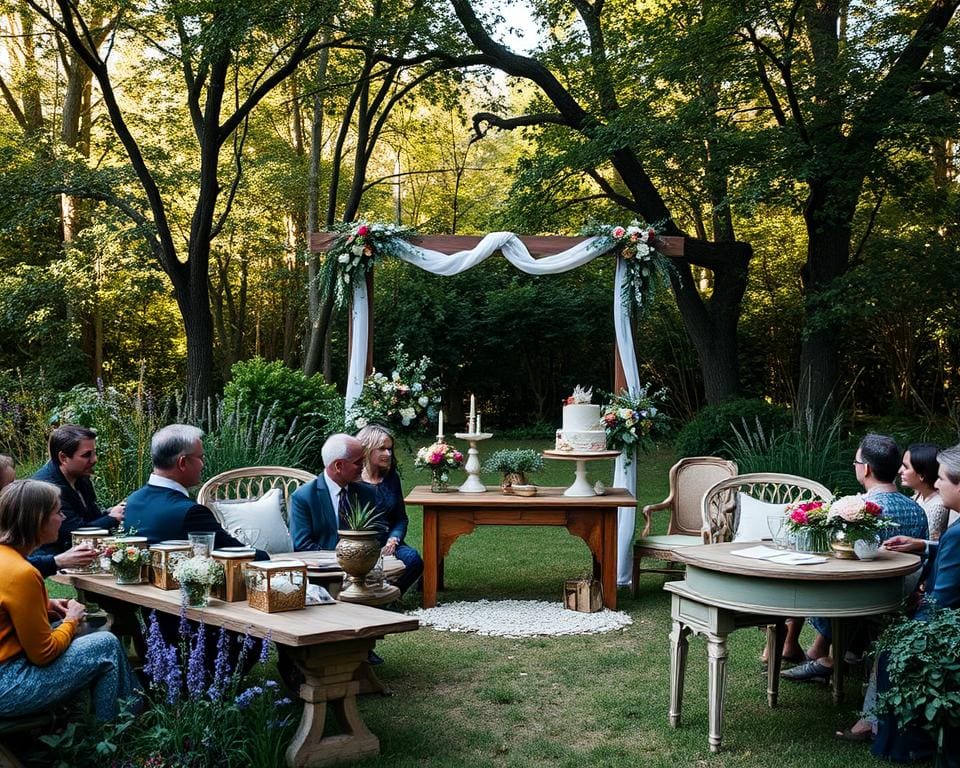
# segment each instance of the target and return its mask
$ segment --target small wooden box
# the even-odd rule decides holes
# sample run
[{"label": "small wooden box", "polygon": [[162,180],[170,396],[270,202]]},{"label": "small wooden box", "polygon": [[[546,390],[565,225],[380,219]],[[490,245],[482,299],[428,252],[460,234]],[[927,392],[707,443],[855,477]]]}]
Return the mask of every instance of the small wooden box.
[{"label": "small wooden box", "polygon": [[173,575],[173,569],[181,557],[189,558],[192,550],[189,544],[160,543],[150,546],[151,558],[151,570],[152,574],[151,581],[155,587],[165,590],[173,590],[179,588],[179,584]]},{"label": "small wooden box", "polygon": [[235,602],[247,600],[247,593],[245,579],[245,567],[254,560],[256,553],[254,549],[243,547],[230,547],[232,548],[216,549],[211,552],[211,557],[222,565],[224,569],[225,579],[223,584],[214,586],[212,592],[214,597],[229,602]]},{"label": "small wooden box", "polygon": [[270,613],[305,608],[307,577],[306,563],[300,561],[292,560],[279,561],[249,562],[246,568],[247,602],[253,608]]},{"label": "small wooden box", "polygon": [[99,553],[103,550],[103,541],[110,536],[109,530],[100,528],[90,527],[82,527],[71,532],[71,546],[74,547],[86,543],[98,551],[98,554],[92,562],[85,568],[77,568],[76,571],[86,573],[101,573],[101,568],[100,557]]},{"label": "small wooden box", "polygon": [[564,586],[564,605],[565,609],[591,613],[600,611],[603,607],[602,596],[602,584],[597,580],[593,579],[567,580]]}]

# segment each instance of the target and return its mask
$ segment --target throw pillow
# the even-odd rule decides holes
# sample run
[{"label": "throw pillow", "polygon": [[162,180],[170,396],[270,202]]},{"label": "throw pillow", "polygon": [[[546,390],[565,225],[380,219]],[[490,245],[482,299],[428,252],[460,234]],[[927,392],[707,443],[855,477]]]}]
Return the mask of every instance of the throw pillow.
[{"label": "throw pillow", "polygon": [[767,521],[768,516],[778,515],[783,516],[788,505],[764,502],[741,492],[738,496],[738,512],[736,520],[736,527],[733,539],[734,542],[748,541],[758,541],[772,538]]},{"label": "throw pillow", "polygon": [[232,535],[237,528],[259,529],[260,533],[255,543],[256,547],[269,553],[288,552],[293,551],[293,543],[282,513],[282,497],[280,488],[273,488],[261,497],[251,500],[222,500],[214,503],[215,509],[221,519],[223,528]]}]

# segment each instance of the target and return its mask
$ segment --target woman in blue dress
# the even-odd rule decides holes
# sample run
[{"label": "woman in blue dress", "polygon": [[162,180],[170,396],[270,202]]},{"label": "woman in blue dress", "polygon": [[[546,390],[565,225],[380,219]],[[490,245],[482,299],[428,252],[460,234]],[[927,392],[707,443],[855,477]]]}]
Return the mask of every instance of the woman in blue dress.
[{"label": "woman in blue dress", "polygon": [[375,495],[377,510],[382,514],[379,519],[382,554],[395,556],[404,563],[405,570],[396,583],[402,594],[418,581],[423,571],[423,562],[418,552],[404,541],[407,532],[408,522],[394,451],[394,436],[386,427],[372,424],[362,428],[355,436],[365,447],[365,460],[360,482],[366,485]]}]

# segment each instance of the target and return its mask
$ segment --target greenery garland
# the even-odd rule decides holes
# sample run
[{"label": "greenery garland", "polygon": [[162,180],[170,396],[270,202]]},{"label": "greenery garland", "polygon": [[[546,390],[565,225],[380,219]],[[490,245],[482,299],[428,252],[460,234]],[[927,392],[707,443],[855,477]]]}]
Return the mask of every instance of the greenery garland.
[{"label": "greenery garland", "polygon": [[402,251],[402,243],[407,241],[417,233],[413,228],[390,223],[370,222],[361,220],[333,226],[333,230],[339,233],[329,247],[320,278],[326,290],[334,292],[338,306],[344,306],[349,289],[380,261],[387,257],[398,256]]},{"label": "greenery garland", "polygon": [[636,219],[627,226],[603,224],[588,225],[580,234],[599,238],[592,247],[604,252],[612,251],[625,260],[627,276],[622,289],[622,302],[631,314],[643,315],[648,309],[657,290],[657,282],[667,287],[671,274],[678,276],[674,264],[657,249],[656,231],[654,227]]}]

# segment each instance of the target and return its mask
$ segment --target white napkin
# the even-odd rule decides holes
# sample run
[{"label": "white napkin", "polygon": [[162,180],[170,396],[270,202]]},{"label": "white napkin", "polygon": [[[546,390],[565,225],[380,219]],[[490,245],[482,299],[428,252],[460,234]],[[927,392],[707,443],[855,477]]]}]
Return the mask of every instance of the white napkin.
[{"label": "white napkin", "polygon": [[332,604],[336,602],[334,599],[324,587],[314,584],[308,584],[306,592],[306,605],[315,605]]}]

